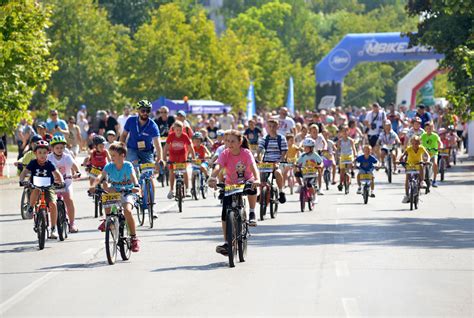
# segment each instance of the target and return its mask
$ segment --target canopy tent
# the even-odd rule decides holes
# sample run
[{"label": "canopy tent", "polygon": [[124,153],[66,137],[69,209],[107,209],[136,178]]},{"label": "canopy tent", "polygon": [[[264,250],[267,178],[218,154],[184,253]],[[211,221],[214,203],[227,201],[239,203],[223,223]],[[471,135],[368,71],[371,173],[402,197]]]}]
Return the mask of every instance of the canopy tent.
[{"label": "canopy tent", "polygon": [[162,106],[166,106],[174,113],[180,110],[193,114],[219,114],[224,112],[225,109],[228,113],[231,109],[231,106],[222,103],[217,101],[207,100],[188,100],[186,103],[182,100],[171,100],[164,97],[160,97],[160,98],[152,102],[152,111],[155,112]]},{"label": "canopy tent", "polygon": [[156,112],[160,107],[164,106],[168,107],[170,111],[175,112],[179,110],[183,110],[188,113],[188,108],[187,106],[183,104],[179,105],[173,101],[165,98],[164,96],[163,96],[158,99],[152,102],[152,112]]}]

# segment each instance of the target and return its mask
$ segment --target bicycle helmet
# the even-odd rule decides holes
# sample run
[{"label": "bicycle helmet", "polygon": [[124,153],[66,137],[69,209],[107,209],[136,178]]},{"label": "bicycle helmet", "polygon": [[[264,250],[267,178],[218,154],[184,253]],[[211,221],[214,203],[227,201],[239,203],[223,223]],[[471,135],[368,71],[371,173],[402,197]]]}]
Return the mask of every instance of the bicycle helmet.
[{"label": "bicycle helmet", "polygon": [[415,123],[416,122],[421,123],[422,122],[421,118],[417,117],[414,117],[412,122]]},{"label": "bicycle helmet", "polygon": [[453,125],[449,125],[448,128],[449,131],[454,131],[454,126]]},{"label": "bicycle helmet", "polygon": [[440,128],[438,131],[438,133],[439,135],[444,134],[448,131],[444,128]]},{"label": "bicycle helmet", "polygon": [[137,103],[136,107],[138,110],[141,109],[147,109],[151,110],[152,106],[152,105],[149,101],[144,99],[145,100],[141,100]]},{"label": "bicycle helmet", "polygon": [[116,136],[116,135],[115,131],[111,130],[110,130],[106,132],[105,136],[108,137],[110,135]]},{"label": "bicycle helmet", "polygon": [[49,149],[49,144],[48,142],[43,140],[40,140],[36,142],[34,150],[36,151],[37,149],[42,148],[50,150]]},{"label": "bicycle helmet", "polygon": [[33,135],[30,139],[30,143],[35,143],[41,140],[43,140],[43,138],[39,135]]},{"label": "bicycle helmet", "polygon": [[305,138],[302,144],[304,148],[305,147],[315,147],[315,143],[314,139],[310,138]]},{"label": "bicycle helmet", "polygon": [[106,141],[104,137],[99,135],[97,135],[93,137],[93,144],[96,146],[102,144],[104,144]]},{"label": "bicycle helmet", "polygon": [[192,139],[200,139],[202,141],[204,139],[202,133],[198,132],[195,132],[192,137]]},{"label": "bicycle helmet", "polygon": [[224,136],[225,133],[224,130],[218,130],[217,132],[217,136]]},{"label": "bicycle helmet", "polygon": [[332,116],[327,116],[326,119],[326,123],[328,123],[329,124],[334,122],[334,117]]},{"label": "bicycle helmet", "polygon": [[61,135],[55,135],[54,137],[53,135],[52,141],[51,139],[50,145],[53,146],[57,144],[67,144],[65,137]]}]

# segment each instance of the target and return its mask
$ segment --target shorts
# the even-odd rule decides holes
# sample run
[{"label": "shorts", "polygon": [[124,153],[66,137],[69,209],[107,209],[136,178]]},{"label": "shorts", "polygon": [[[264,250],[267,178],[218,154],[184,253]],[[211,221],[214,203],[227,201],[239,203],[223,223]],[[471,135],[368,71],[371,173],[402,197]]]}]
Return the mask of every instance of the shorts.
[{"label": "shorts", "polygon": [[374,148],[377,143],[379,136],[377,135],[371,135],[373,136],[368,136],[369,145]]},{"label": "shorts", "polygon": [[333,163],[333,161],[331,160],[329,160],[325,158],[324,157],[323,162],[324,168],[327,168],[332,167]]},{"label": "shorts", "polygon": [[[224,223],[226,221],[227,209],[227,207],[230,207],[232,203],[232,196],[224,196],[223,201],[222,208],[221,219]],[[257,190],[255,189],[253,190],[245,190],[247,196],[248,195],[255,195],[257,194]]]},{"label": "shorts", "polygon": [[146,163],[154,163],[154,155],[153,150],[147,150],[149,151],[135,149],[133,148],[128,148],[126,160],[132,162],[132,163],[137,162],[141,164]]}]

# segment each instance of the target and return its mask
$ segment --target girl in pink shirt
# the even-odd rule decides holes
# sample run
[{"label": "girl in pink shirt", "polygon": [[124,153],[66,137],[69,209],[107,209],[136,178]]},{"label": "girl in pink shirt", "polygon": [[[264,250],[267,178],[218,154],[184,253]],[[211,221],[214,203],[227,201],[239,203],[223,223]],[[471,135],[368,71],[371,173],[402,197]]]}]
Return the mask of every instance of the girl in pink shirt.
[{"label": "girl in pink shirt", "polygon": [[[252,153],[248,148],[248,142],[241,132],[236,130],[231,130],[225,137],[228,148],[221,153],[216,162],[216,165],[209,179],[209,185],[215,188],[217,180],[216,177],[222,169],[225,169],[225,182],[227,185],[242,184],[251,181],[253,184],[252,191],[247,194],[249,205],[249,225],[256,226],[255,208],[257,199],[257,195],[256,187],[260,184],[258,169]],[[226,213],[227,208],[231,203],[231,196],[223,198],[223,206],[221,220],[224,237],[224,241],[226,238]],[[216,252],[227,255],[227,243],[217,247]]]}]

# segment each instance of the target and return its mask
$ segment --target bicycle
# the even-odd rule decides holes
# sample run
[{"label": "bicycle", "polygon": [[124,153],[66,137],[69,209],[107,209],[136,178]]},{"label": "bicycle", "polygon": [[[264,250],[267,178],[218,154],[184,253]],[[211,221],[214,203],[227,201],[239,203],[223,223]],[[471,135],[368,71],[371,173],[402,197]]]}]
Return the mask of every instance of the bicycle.
[{"label": "bicycle", "polygon": [[49,236],[49,216],[48,218],[49,208],[45,196],[45,191],[49,191],[51,189],[60,189],[64,187],[64,184],[42,185],[35,185],[35,180],[33,180],[33,184],[27,181],[20,182],[20,186],[27,187],[31,190],[38,189],[40,193],[38,202],[35,207],[35,210],[33,214],[34,224],[34,230],[37,234],[39,247],[39,250],[43,250],[45,246],[46,237]]},{"label": "bicycle", "polygon": [[449,162],[449,158],[451,150],[450,148],[441,148],[443,149],[439,149],[439,159],[438,164],[440,176],[440,180],[443,181],[445,180],[445,173]]},{"label": "bicycle", "polygon": [[282,162],[281,164],[284,169],[288,168],[287,177],[288,186],[291,196],[294,192],[295,180],[294,169],[295,163],[293,162]]},{"label": "bicycle", "polygon": [[388,181],[390,183],[392,183],[393,169],[393,160],[392,156],[394,151],[395,151],[396,147],[395,145],[382,145],[381,150],[386,152],[384,153],[386,153],[384,164],[384,168],[387,175]]},{"label": "bicycle", "polygon": [[100,190],[101,192],[102,203],[105,208],[111,208],[111,213],[106,217],[105,228],[105,247],[107,260],[109,265],[115,264],[117,255],[117,251],[119,251],[123,261],[129,260],[131,255],[131,236],[129,232],[129,228],[123,212],[122,195],[127,195],[133,192],[130,190],[121,190],[120,192],[108,193],[104,190]]},{"label": "bicycle", "polygon": [[[430,192],[431,184],[432,186],[432,181],[433,171],[431,163],[430,165],[425,165],[424,168],[424,180],[426,184],[425,193],[426,194],[428,194]],[[430,164],[434,157],[431,155],[434,149],[430,149],[432,148],[426,150],[430,153],[430,160],[429,158]]]},{"label": "bicycle", "polygon": [[205,181],[205,177],[201,170],[201,168],[202,160],[198,159],[192,161],[193,163],[192,184],[191,193],[192,197],[196,200],[198,200],[201,195],[203,199],[206,199],[207,194],[208,190],[207,182]]},{"label": "bicycle", "polygon": [[349,171],[348,166],[350,164],[352,164],[352,156],[350,155],[341,155],[340,160],[340,166],[346,167],[345,168],[345,173],[343,182],[344,192],[347,195],[349,192],[351,181],[351,175]]},{"label": "bicycle", "polygon": [[401,165],[405,167],[406,173],[408,176],[408,195],[410,206],[410,210],[417,209],[419,205],[420,187],[420,183],[419,176],[420,172],[418,167],[421,163],[421,165],[428,165],[431,163],[426,163],[424,162],[413,165],[409,165],[404,162],[400,162]]},{"label": "bicycle", "polygon": [[143,226],[145,218],[145,211],[147,209],[150,228],[153,228],[154,222],[154,192],[152,180],[155,168],[155,165],[152,163],[146,163],[135,166],[139,173],[139,184],[142,191],[142,195],[138,197],[135,207],[137,210],[138,221],[140,226]]},{"label": "bicycle", "polygon": [[227,208],[226,215],[226,238],[228,249],[229,267],[235,267],[235,260],[238,253],[240,263],[241,262],[245,262],[247,252],[248,238],[250,236],[249,225],[246,216],[246,211],[245,202],[242,197],[246,194],[246,190],[251,189],[252,185],[251,183],[247,183],[243,184],[231,185],[219,184],[216,185],[224,192],[224,196],[232,196],[232,204]]},{"label": "bicycle", "polygon": [[317,173],[318,169],[315,167],[306,167],[301,169],[303,183],[300,192],[300,204],[301,212],[304,212],[306,204],[307,203],[309,212],[313,210],[315,202],[315,181],[317,177]]},{"label": "bicycle", "polygon": [[370,189],[372,182],[373,175],[370,173],[362,173],[364,174],[359,174],[359,179],[362,185],[362,193],[364,205],[368,203],[368,201]]},{"label": "bicycle", "polygon": [[276,163],[270,162],[264,162],[256,164],[260,172],[262,181],[260,185],[260,220],[263,221],[265,217],[266,213],[267,205],[270,209],[270,215],[272,219],[276,217],[278,210],[278,195],[279,197],[278,188],[274,185],[275,177],[274,172],[276,169]]},{"label": "bicycle", "polygon": [[175,177],[175,200],[177,201],[178,205],[178,209],[181,214],[182,211],[182,204],[185,197],[184,173],[186,173],[187,165],[187,163],[172,163]]},{"label": "bicycle", "polygon": [[[93,195],[94,203],[94,217],[97,218],[100,216],[103,216],[103,210],[102,203],[100,195],[101,191],[95,191]],[[94,166],[89,166],[88,169],[88,173],[89,177],[95,179],[99,178],[102,173],[102,169]],[[95,188],[99,189],[102,187],[99,185]]]},{"label": "bicycle", "polygon": [[329,190],[329,185],[331,182],[331,174],[332,164],[332,160],[327,159],[330,158],[329,154],[327,151],[323,151],[322,153],[323,159],[323,168],[324,166],[323,175],[323,179],[325,184],[326,190]]}]

